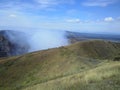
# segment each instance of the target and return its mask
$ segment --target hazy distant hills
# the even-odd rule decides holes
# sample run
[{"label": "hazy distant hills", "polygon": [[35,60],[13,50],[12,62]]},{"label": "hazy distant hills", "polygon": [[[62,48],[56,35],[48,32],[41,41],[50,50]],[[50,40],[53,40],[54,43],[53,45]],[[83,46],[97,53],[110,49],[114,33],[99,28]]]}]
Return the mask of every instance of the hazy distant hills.
[{"label": "hazy distant hills", "polygon": [[110,34],[100,34],[90,33],[86,33],[72,32],[68,31],[67,30],[66,35],[68,39],[71,43],[77,42],[80,41],[89,40],[93,39],[91,40],[95,39],[106,40],[112,41],[116,42],[114,41],[120,42],[120,35]]},{"label": "hazy distant hills", "polygon": [[82,41],[68,46],[40,51],[27,54],[21,56],[6,58],[1,58],[0,61],[0,90],[119,90],[120,88],[120,43],[116,42],[105,41],[97,40],[92,40],[88,41]]}]

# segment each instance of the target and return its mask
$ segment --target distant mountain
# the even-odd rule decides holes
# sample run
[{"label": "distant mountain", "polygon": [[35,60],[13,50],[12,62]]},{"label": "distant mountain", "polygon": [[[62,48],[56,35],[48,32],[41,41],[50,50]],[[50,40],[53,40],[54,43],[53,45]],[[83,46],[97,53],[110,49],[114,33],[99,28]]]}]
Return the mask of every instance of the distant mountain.
[{"label": "distant mountain", "polygon": [[29,43],[28,45],[27,41],[21,39],[21,38],[25,38],[24,33],[16,31],[15,31],[4,30],[0,31],[0,57],[4,57],[11,56],[20,55],[28,52],[29,47]]},{"label": "distant mountain", "polygon": [[86,41],[78,42],[74,44],[68,46],[40,51],[35,52],[19,56],[7,58],[1,58],[0,61],[0,90],[120,90],[120,43],[116,42],[105,41],[97,40],[89,40],[91,41]]},{"label": "distant mountain", "polygon": [[100,34],[88,33],[84,33],[74,32],[66,31],[66,36],[68,39],[70,43],[74,43],[80,41],[91,40],[92,39],[93,40],[94,39],[107,40],[116,42],[120,42],[120,35],[118,35],[112,34],[114,35],[110,34]]}]

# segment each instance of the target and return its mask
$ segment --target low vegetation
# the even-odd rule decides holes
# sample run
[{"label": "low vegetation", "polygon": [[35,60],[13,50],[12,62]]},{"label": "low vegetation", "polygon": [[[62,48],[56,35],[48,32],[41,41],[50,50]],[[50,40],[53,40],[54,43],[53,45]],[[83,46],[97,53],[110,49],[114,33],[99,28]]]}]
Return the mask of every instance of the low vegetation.
[{"label": "low vegetation", "polygon": [[89,70],[79,73],[75,74],[60,78],[53,80],[47,81],[49,82],[42,83],[29,87],[23,90],[40,90],[38,89],[43,90],[119,90],[120,88],[120,63],[118,62],[107,62],[103,64],[102,64],[97,67],[93,69]]},{"label": "low vegetation", "polygon": [[115,56],[119,55],[119,49],[120,44],[118,43],[111,43],[113,42],[94,40],[96,41],[87,41],[76,43],[72,45],[64,47],[56,48],[51,49],[27,54],[25,55],[7,58],[1,58],[0,61],[0,90],[95,90],[93,89],[100,90],[119,90],[120,88],[120,62],[114,60]]}]

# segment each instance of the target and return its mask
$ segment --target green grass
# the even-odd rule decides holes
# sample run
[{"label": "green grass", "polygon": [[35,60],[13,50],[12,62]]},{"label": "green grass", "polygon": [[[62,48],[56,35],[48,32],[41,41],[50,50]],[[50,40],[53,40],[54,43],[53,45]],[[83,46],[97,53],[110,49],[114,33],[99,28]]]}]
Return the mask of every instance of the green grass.
[{"label": "green grass", "polygon": [[120,88],[120,63],[118,62],[107,62],[93,69],[89,70],[76,74],[71,75],[64,77],[53,80],[47,81],[49,82],[42,83],[29,87],[25,89],[22,90],[40,90],[38,89],[43,90],[119,90]]},{"label": "green grass", "polygon": [[[69,46],[57,48],[31,53],[21,56],[6,58],[1,58],[0,61],[0,90],[19,90],[23,89],[30,90],[89,90],[89,88],[93,89],[96,88],[96,90],[103,90],[105,89],[101,89],[103,85],[103,88],[107,88],[104,90],[117,90],[119,87],[119,77],[120,62],[116,61],[112,61],[112,60],[115,56],[119,55],[119,49],[120,44],[103,41],[97,41],[90,41],[77,43]],[[115,85],[115,87],[111,85],[111,89],[107,87],[104,87],[108,84],[106,82],[110,81],[108,80],[112,80],[112,82],[117,82],[113,85]],[[99,45],[101,46],[96,46]]]},{"label": "green grass", "polygon": [[107,41],[95,40],[89,40],[91,41],[87,41],[79,42],[75,44],[68,46],[68,49],[69,47],[72,51],[73,50],[80,55],[85,57],[99,59],[113,59],[116,55],[120,54],[120,43],[117,43],[113,42],[115,43]]}]

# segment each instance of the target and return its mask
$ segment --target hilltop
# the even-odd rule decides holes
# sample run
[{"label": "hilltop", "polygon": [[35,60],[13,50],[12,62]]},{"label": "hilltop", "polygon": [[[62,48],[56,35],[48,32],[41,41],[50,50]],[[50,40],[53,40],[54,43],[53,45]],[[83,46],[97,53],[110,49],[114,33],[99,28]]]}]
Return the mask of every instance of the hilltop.
[{"label": "hilltop", "polygon": [[90,41],[86,41],[78,42],[74,44],[68,46],[64,46],[59,48],[55,48],[31,53],[19,56],[7,58],[1,58],[0,61],[0,90],[95,90],[93,89],[100,90],[119,90],[120,88],[120,64],[119,60],[120,54],[120,43],[100,40],[88,40]]}]

